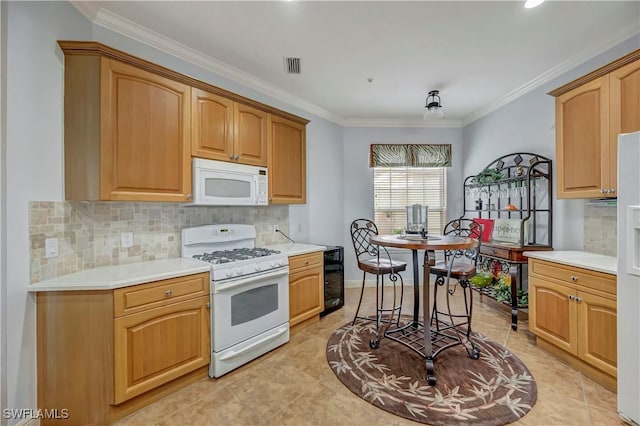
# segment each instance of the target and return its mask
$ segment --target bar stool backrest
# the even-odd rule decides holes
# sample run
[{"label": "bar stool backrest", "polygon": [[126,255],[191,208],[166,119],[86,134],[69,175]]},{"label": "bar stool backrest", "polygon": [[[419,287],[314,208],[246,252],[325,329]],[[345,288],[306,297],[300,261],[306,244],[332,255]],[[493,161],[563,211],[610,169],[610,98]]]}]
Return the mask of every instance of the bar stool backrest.
[{"label": "bar stool backrest", "polygon": [[370,258],[378,256],[378,246],[371,244],[369,240],[372,236],[378,235],[378,229],[374,222],[368,219],[356,219],[351,223],[350,231],[356,257],[359,263],[363,260],[363,257]]},{"label": "bar stool backrest", "polygon": [[[465,250],[463,255],[475,264],[477,261],[479,256],[480,250],[482,230],[481,225],[471,219],[466,219],[462,218],[453,220],[446,224],[443,233],[445,235],[453,235],[465,238],[472,238],[478,240],[478,246],[472,249]],[[445,260],[448,262],[454,251],[445,250]]]}]

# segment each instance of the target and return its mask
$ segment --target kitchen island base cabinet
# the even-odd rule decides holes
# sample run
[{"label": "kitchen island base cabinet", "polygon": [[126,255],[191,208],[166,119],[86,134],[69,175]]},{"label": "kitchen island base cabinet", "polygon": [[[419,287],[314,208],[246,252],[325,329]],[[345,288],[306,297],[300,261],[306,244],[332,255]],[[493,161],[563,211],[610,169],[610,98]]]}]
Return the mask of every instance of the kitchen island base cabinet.
[{"label": "kitchen island base cabinet", "polygon": [[300,255],[290,257],[289,262],[290,267],[289,284],[289,305],[290,327],[307,320],[314,318],[319,318],[319,314],[324,308],[324,288],[323,255],[322,251],[313,253]]},{"label": "kitchen island base cabinet", "polygon": [[[106,425],[207,376],[210,357],[208,294],[208,272],[144,284],[113,290],[63,291],[39,292],[36,297],[37,338],[38,408],[43,409],[68,409],[68,419],[40,419],[40,424],[85,424]],[[130,314],[118,314],[123,307],[132,309]],[[118,292],[127,290],[128,297],[121,297]]]},{"label": "kitchen island base cabinet", "polygon": [[530,311],[530,329],[537,337],[538,344],[571,364],[577,369],[615,392],[617,372],[617,344],[616,279],[611,275],[529,258]]}]

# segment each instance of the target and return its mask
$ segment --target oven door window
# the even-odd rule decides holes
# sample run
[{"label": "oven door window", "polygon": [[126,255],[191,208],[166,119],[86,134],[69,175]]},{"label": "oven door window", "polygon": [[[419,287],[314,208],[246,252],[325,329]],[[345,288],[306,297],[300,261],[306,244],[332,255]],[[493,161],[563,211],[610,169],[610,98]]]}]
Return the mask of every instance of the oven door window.
[{"label": "oven door window", "polygon": [[274,283],[245,291],[241,293],[231,296],[231,325],[234,326],[250,322],[278,310],[278,284]]},{"label": "oven door window", "polygon": [[252,197],[252,185],[250,181],[246,180],[220,177],[209,177],[204,180],[205,185],[204,192],[206,197],[232,199],[236,198],[243,199],[248,199]]}]

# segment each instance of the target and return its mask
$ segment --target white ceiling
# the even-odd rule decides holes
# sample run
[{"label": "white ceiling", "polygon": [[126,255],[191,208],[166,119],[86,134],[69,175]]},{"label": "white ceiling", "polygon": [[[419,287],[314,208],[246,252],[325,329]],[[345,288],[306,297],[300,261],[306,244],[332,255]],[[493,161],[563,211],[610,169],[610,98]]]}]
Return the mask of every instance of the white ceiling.
[{"label": "white ceiling", "polygon": [[[613,46],[640,31],[640,1],[548,1],[533,9],[525,9],[522,1],[407,1],[277,1],[195,1],[72,1],[74,5],[95,23],[138,39],[308,111],[345,125],[421,125],[428,90],[439,89],[445,114],[444,124],[466,124]],[[284,72],[283,56],[301,57],[301,75],[289,75]]]}]

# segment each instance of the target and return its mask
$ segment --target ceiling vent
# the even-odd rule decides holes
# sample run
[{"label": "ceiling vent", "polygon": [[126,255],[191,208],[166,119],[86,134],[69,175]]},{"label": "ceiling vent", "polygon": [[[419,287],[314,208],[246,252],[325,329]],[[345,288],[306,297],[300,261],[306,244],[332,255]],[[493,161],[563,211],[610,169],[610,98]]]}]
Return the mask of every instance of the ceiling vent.
[{"label": "ceiling vent", "polygon": [[285,72],[289,74],[301,74],[301,59],[297,57],[284,57],[284,60]]}]

